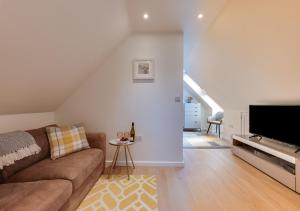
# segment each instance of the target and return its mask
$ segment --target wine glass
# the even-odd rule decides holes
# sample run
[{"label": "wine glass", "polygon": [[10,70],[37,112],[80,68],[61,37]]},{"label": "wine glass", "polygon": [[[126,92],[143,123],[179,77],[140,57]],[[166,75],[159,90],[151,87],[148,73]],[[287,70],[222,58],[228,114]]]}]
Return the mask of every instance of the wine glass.
[{"label": "wine glass", "polygon": [[120,141],[122,139],[124,134],[123,133],[123,132],[118,131],[117,133],[117,137]]}]

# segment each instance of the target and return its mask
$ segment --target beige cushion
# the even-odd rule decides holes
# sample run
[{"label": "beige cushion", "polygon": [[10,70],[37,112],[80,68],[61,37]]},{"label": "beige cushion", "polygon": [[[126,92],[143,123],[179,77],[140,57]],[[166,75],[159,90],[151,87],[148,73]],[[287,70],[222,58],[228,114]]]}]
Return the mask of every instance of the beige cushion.
[{"label": "beige cushion", "polygon": [[42,180],[59,179],[63,179],[70,180],[73,185],[73,189],[76,190],[96,168],[103,168],[103,160],[104,158],[103,151],[99,149],[88,149],[78,152],[74,153],[64,157],[54,160],[46,159],[35,164],[19,172],[13,176],[9,178],[9,182],[25,182]]},{"label": "beige cushion", "polygon": [[40,211],[56,211],[60,209],[68,200],[72,193],[72,185],[70,181],[66,180],[52,180],[50,181],[42,181],[23,183],[9,183],[0,185],[0,210],[19,211],[25,211],[29,210]]},{"label": "beige cushion", "polygon": [[81,150],[89,148],[89,145],[86,136],[85,131],[83,126],[72,126],[68,127],[47,127],[47,131],[51,152],[51,159],[56,159]]}]

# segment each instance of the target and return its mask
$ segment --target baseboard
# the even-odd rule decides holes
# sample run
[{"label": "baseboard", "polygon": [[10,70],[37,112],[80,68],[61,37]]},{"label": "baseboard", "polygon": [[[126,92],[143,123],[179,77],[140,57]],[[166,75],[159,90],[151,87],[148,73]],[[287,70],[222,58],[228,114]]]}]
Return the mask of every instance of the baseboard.
[{"label": "baseboard", "polygon": [[[135,166],[142,166],[163,167],[184,167],[184,161],[179,162],[167,161],[134,161]],[[117,161],[117,165],[122,166],[126,166],[126,161]],[[106,161],[106,166],[110,166],[112,162],[112,160],[108,161]],[[129,160],[129,165],[131,165],[131,163]]]}]

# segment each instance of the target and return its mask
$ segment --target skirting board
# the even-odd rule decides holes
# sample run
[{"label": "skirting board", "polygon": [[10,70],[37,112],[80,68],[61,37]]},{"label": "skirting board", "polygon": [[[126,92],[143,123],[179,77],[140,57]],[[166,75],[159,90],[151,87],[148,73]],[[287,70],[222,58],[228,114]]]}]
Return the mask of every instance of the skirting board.
[{"label": "skirting board", "polygon": [[[134,161],[134,164],[137,166],[145,166],[162,167],[184,167],[184,161],[180,162],[173,162],[155,161]],[[120,166],[126,166],[126,161],[117,161],[117,165]],[[112,162],[110,159],[110,161],[106,161],[106,167],[110,166]],[[131,165],[131,161],[129,159],[128,164]]]}]

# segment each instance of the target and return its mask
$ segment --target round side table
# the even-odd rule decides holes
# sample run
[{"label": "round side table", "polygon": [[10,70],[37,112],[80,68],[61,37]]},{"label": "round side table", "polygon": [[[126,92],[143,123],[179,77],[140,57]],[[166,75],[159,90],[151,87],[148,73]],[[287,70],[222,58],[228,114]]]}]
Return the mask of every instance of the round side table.
[{"label": "round side table", "polygon": [[121,147],[124,147],[126,162],[126,166],[127,170],[128,180],[130,179],[129,170],[128,160],[127,155],[127,151],[128,151],[131,161],[133,169],[135,168],[135,166],[132,157],[129,147],[129,146],[134,144],[134,142],[127,141],[123,142],[122,142],[117,139],[114,139],[109,141],[109,144],[113,146],[116,146],[117,148],[115,152],[113,160],[111,166],[109,170],[108,176],[108,180],[110,178],[112,169],[116,167],[116,165],[118,158],[119,152]]}]

